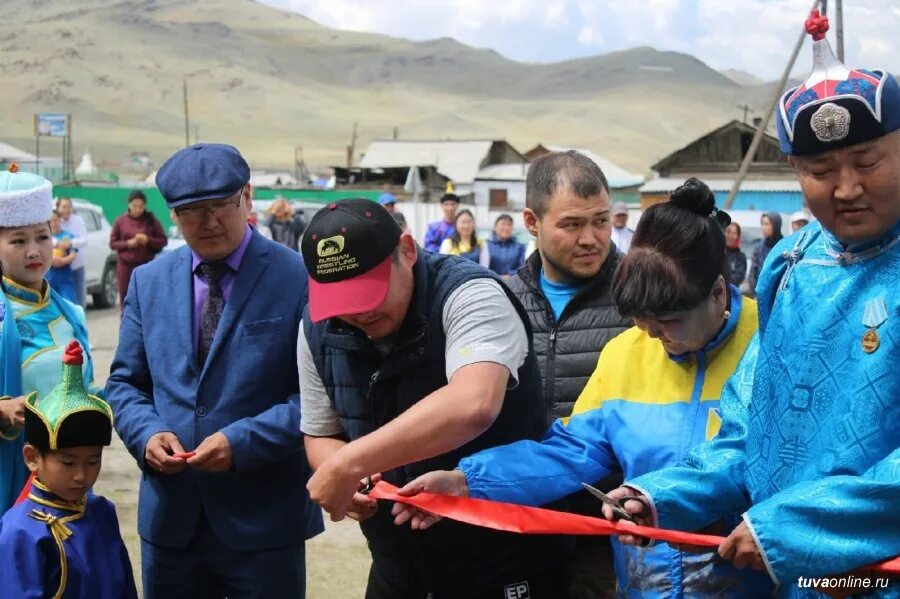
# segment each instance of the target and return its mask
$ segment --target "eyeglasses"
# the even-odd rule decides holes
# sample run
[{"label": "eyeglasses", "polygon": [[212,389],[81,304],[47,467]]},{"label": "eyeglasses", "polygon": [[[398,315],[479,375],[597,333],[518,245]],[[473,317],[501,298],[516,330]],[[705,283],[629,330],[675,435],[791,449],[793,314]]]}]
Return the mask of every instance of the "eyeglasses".
[{"label": "eyeglasses", "polygon": [[175,213],[179,219],[185,222],[199,223],[205,221],[207,214],[211,214],[214,218],[219,219],[226,217],[236,212],[241,202],[241,196],[236,199],[203,206],[195,206],[175,209]]}]

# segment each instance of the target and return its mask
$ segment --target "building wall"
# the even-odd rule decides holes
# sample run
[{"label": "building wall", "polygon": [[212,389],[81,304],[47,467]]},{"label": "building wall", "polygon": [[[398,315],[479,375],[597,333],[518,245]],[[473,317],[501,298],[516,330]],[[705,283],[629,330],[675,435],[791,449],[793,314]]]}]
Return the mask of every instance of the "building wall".
[{"label": "building wall", "polygon": [[638,186],[635,187],[618,189],[611,189],[611,201],[616,202],[620,201],[630,205],[635,205],[639,203],[641,195],[638,190]]},{"label": "building wall", "polygon": [[[755,192],[739,191],[730,209],[735,210],[758,211],[767,212],[772,211],[791,214],[804,208],[804,199],[802,193],[798,192]],[[715,192],[717,206],[723,207],[729,192]]]},{"label": "building wall", "polygon": [[509,143],[503,142],[494,142],[491,147],[487,155],[480,165],[482,169],[487,166],[498,164],[518,164],[529,162],[515,150]]},{"label": "building wall", "polygon": [[[729,165],[722,165],[722,170],[699,170],[687,168],[681,169],[682,168],[673,169],[666,177],[686,180],[691,177],[696,177],[702,181],[727,179],[732,180],[736,179],[739,171],[739,166]],[[784,171],[776,171],[750,170],[744,180],[749,181],[764,180],[768,181],[772,180],[779,181],[796,181],[796,176],[793,170],[789,169]]]},{"label": "building wall", "polygon": [[525,190],[526,186],[524,181],[502,181],[476,180],[472,187],[475,205],[487,208],[490,204],[490,189],[502,189],[507,191],[507,209],[512,210],[522,210],[525,206]]},{"label": "building wall", "polygon": [[[804,200],[802,194],[798,192],[773,192],[739,191],[730,210],[735,210],[761,212],[767,212],[772,211],[789,214],[804,209]],[[668,201],[669,193],[645,193],[641,195],[640,207],[644,210],[655,204]],[[716,203],[719,208],[723,208],[729,192],[721,191],[714,192]]]},{"label": "building wall", "polygon": [[[682,174],[737,172],[753,137],[752,129],[741,128],[739,123],[707,139],[702,139],[671,155],[658,164],[660,176],[669,177],[676,177]],[[790,167],[776,140],[770,137],[765,137],[760,145],[750,168],[751,173],[763,174],[767,177],[780,174],[790,175],[791,171]]]},{"label": "building wall", "polygon": [[640,206],[643,211],[653,205],[664,202],[669,200],[669,193],[646,193],[642,194],[641,193]]}]

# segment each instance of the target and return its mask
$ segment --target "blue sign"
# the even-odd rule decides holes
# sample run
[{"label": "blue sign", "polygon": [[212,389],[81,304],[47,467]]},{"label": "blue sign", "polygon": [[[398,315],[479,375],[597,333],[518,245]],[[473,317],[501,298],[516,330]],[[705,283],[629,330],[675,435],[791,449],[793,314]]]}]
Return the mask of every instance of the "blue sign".
[{"label": "blue sign", "polygon": [[69,116],[66,114],[44,113],[35,115],[35,136],[64,137],[69,134]]}]

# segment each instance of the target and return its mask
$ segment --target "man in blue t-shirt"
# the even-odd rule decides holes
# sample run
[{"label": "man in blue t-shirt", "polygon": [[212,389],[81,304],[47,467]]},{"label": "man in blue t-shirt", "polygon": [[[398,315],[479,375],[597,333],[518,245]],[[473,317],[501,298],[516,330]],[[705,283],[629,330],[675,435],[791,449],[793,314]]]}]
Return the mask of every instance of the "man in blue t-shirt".
[{"label": "man in blue t-shirt", "polygon": [[[584,155],[570,151],[544,155],[531,163],[526,182],[526,206],[523,216],[526,228],[535,239],[537,248],[508,284],[526,309],[533,329],[534,342],[543,381],[544,399],[553,418],[569,416],[575,401],[595,368],[600,353],[607,342],[630,326],[631,322],[619,314],[611,298],[611,283],[620,255],[611,241],[610,196],[606,178],[598,166]],[[601,537],[581,537],[576,540],[576,555],[567,574],[568,586],[573,596],[599,598],[616,596],[610,541]],[[598,501],[576,495],[570,498],[570,507],[575,511],[599,516]],[[598,482],[603,489],[615,487],[617,480]]]}]

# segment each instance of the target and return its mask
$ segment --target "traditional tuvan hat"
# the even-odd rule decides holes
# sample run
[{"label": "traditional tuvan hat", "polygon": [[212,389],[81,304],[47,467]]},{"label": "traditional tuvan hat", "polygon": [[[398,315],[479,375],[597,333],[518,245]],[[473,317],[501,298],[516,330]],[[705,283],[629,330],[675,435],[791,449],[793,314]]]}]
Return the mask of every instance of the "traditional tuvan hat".
[{"label": "traditional tuvan hat", "polygon": [[85,389],[82,375],[83,353],[79,342],[74,340],[69,342],[63,355],[62,376],[58,385],[44,397],[38,397],[36,392],[29,393],[25,402],[25,441],[43,451],[86,446],[108,446],[111,442],[113,415],[110,406],[100,398],[89,394]]},{"label": "traditional tuvan hat", "polygon": [[882,70],[850,69],[836,58],[825,36],[829,26],[827,17],[822,16],[814,9],[804,25],[812,37],[814,58],[812,72],[804,84],[788,91],[781,97],[777,127],[782,150],[789,155],[809,155],[870,141],[900,129],[900,87],[893,75]]}]

